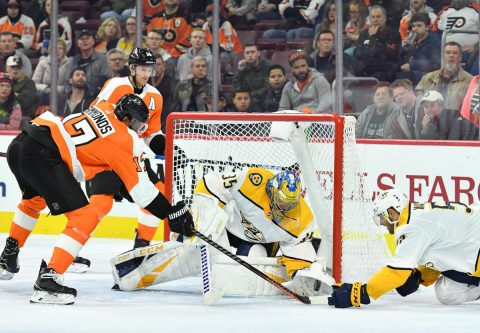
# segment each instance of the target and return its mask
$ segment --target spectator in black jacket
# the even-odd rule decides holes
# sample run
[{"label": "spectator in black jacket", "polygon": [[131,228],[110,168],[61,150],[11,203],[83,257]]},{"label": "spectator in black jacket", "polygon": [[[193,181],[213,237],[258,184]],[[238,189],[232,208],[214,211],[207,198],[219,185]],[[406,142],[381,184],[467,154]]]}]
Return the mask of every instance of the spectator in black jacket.
[{"label": "spectator in black jacket", "polygon": [[410,20],[412,28],[411,37],[405,40],[400,51],[400,65],[397,77],[408,79],[415,85],[419,82],[423,75],[429,72],[439,69],[441,66],[441,58],[440,54],[441,49],[440,40],[437,34],[429,32],[430,18],[426,12],[413,14]]},{"label": "spectator in black jacket", "polygon": [[279,105],[282,94],[283,88],[286,82],[285,69],[280,65],[276,64],[271,66],[268,71],[268,83],[265,87],[258,91],[252,92],[253,102],[255,112],[275,112],[279,110]]},{"label": "spectator in black jacket", "polygon": [[72,73],[69,81],[71,86],[70,92],[68,93],[67,98],[64,104],[59,106],[59,110],[57,113],[59,116],[64,117],[68,116],[74,113],[80,113],[89,107],[89,106],[95,97],[89,93],[88,88],[87,75],[85,69],[80,67],[75,69]]},{"label": "spectator in black jacket", "polygon": [[240,87],[247,88],[251,91],[262,89],[266,85],[267,81],[268,69],[271,64],[269,60],[261,56],[257,46],[252,43],[247,43],[244,48],[244,58],[238,62],[238,71],[233,80],[233,87],[234,91],[238,90]]},{"label": "spectator in black jacket", "polygon": [[382,6],[375,5],[371,7],[369,16],[370,22],[368,29],[362,31],[357,42],[357,47],[354,53],[354,57],[363,64],[364,68],[360,76],[370,77],[374,77],[381,81],[385,81],[392,82],[395,77],[395,70],[398,59],[398,54],[400,47],[400,43],[401,39],[398,31],[386,25],[387,14],[385,10]]},{"label": "spectator in black jacket", "polygon": [[478,128],[471,122],[461,116],[458,110],[452,110],[444,109],[444,100],[442,94],[436,91],[432,90],[424,94],[420,102],[419,114],[423,114],[419,128],[419,139],[434,140],[478,140]]},{"label": "spectator in black jacket", "polygon": [[[334,49],[335,41],[335,36],[333,32],[329,30],[322,30],[318,32],[314,41],[313,52],[309,54],[309,66],[315,68],[318,72],[322,73],[330,84],[335,80],[336,75],[335,60],[336,58]],[[356,76],[362,72],[362,64],[346,53],[344,52],[343,58],[344,70],[344,76]]]}]

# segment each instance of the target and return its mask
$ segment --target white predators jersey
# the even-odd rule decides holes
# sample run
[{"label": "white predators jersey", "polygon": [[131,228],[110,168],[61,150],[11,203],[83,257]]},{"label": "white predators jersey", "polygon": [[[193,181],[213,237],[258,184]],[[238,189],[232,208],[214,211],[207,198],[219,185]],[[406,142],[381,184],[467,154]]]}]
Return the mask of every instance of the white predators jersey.
[{"label": "white predators jersey", "polygon": [[195,192],[215,196],[224,207],[229,217],[226,228],[229,232],[246,241],[257,243],[265,243],[280,242],[280,245],[293,245],[297,244],[306,237],[311,236],[314,230],[313,215],[309,207],[302,198],[299,205],[282,219],[275,221],[270,207],[270,202],[266,190],[266,181],[275,175],[269,171],[258,168],[250,168],[237,173],[229,173],[219,174],[215,172],[209,172],[197,186]]},{"label": "white predators jersey", "polygon": [[475,276],[480,276],[480,211],[459,203],[451,202],[447,203],[437,203],[411,204],[402,214],[395,233],[397,248],[395,256],[388,266],[395,268],[414,268],[418,265],[423,265],[441,272],[452,270],[465,273],[470,273]]}]

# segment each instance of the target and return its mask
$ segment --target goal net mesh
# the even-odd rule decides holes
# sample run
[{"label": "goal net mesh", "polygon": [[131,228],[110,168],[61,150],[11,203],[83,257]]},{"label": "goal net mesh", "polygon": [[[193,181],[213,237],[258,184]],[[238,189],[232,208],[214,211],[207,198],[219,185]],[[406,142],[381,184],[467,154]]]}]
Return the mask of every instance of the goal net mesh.
[{"label": "goal net mesh", "polygon": [[[167,150],[174,156],[167,156],[167,163],[172,160],[173,164],[166,171],[167,187],[174,203],[182,199],[190,206],[196,182],[210,171],[229,172],[251,167],[265,168],[275,173],[288,169],[297,171],[302,179],[302,193],[314,212],[316,224],[321,226],[320,237],[329,250],[322,254],[328,257],[332,255],[333,222],[341,227],[341,256],[335,261],[341,264],[341,278],[342,282],[365,281],[385,263],[389,253],[386,244],[382,228],[377,227],[369,216],[372,192],[366,188],[365,175],[360,163],[355,141],[355,119],[351,117],[344,117],[343,142],[335,149],[337,125],[332,115],[252,115],[239,119],[225,115],[199,114],[178,114],[179,119],[175,114],[170,117],[167,131],[170,135],[167,143],[172,148]],[[334,191],[341,191],[342,201],[336,214],[334,211]],[[336,170],[335,159],[339,151],[343,151],[342,170]],[[299,132],[303,142],[303,146],[291,137],[291,131]],[[307,171],[301,167],[314,170],[308,170],[313,177],[305,177]],[[341,172],[341,178],[335,178],[335,172]],[[305,164],[298,160],[309,159],[309,163]],[[342,181],[335,183],[334,178]]]}]

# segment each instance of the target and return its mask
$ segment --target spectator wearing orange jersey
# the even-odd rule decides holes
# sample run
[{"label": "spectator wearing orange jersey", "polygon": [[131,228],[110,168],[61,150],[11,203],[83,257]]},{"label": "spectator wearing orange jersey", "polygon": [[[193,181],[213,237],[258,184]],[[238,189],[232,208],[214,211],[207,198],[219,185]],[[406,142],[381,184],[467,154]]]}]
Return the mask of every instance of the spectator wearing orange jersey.
[{"label": "spectator wearing orange jersey", "polygon": [[32,45],[36,30],[35,25],[32,19],[22,13],[22,9],[21,2],[17,0],[8,0],[7,9],[7,15],[0,18],[0,31],[9,31],[13,33],[15,38],[17,48],[22,48],[29,49]]},{"label": "spectator wearing orange jersey", "polygon": [[[48,52],[48,41],[50,40],[51,28],[50,24],[51,8],[51,0],[45,0],[42,7],[45,15],[46,19],[39,24],[32,47],[35,50],[46,55]],[[67,47],[67,54],[70,49],[72,45],[72,32],[71,25],[68,18],[59,14],[57,18],[58,32],[58,37],[62,38],[65,42]]]},{"label": "spectator wearing orange jersey", "polygon": [[[219,34],[220,60],[224,71],[228,72],[232,72],[234,58],[233,53],[238,53],[243,52],[243,47],[233,26],[229,21],[225,20],[220,13],[219,22]],[[206,34],[206,43],[211,46],[213,42],[212,30],[213,16],[213,6],[209,5],[206,10],[207,14],[207,20],[202,28]]]},{"label": "spectator wearing orange jersey", "polygon": [[423,12],[429,15],[431,24],[435,21],[437,17],[433,9],[425,4],[426,0],[410,0],[410,9],[405,11],[402,18],[400,22],[400,26],[399,30],[402,42],[406,40],[410,30],[409,28],[410,22],[412,15]]},{"label": "spectator wearing orange jersey", "polygon": [[154,15],[147,27],[147,33],[152,29],[160,30],[163,36],[163,40],[162,47],[175,58],[177,58],[187,50],[191,45],[189,39],[192,28],[186,14],[185,10],[179,6],[179,0],[164,0],[165,10]]},{"label": "spectator wearing orange jersey", "polygon": [[[154,15],[161,12],[165,10],[165,8],[164,3],[160,0],[143,0],[142,4],[142,8],[143,20],[146,24],[148,24]],[[132,16],[136,16],[136,6],[135,6],[132,13]]]}]

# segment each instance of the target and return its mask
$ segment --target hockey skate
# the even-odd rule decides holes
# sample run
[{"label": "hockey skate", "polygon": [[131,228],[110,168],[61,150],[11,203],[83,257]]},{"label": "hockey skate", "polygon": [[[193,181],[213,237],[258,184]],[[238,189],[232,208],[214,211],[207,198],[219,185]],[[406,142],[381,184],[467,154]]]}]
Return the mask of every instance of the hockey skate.
[{"label": "hockey skate", "polygon": [[91,264],[90,260],[87,259],[82,257],[77,256],[67,270],[68,273],[84,273],[87,271]]},{"label": "hockey skate", "polygon": [[8,280],[12,279],[15,273],[18,273],[19,269],[18,260],[19,249],[17,240],[10,237],[7,237],[5,247],[0,257],[0,280]]},{"label": "hockey skate", "polygon": [[63,276],[59,274],[53,269],[47,266],[46,262],[42,259],[38,277],[34,286],[34,292],[30,300],[31,303],[57,304],[62,305],[70,305],[74,303],[77,292],[74,288],[70,288],[63,285]]},{"label": "hockey skate", "polygon": [[149,246],[151,242],[144,239],[139,237],[137,228],[136,230],[135,228],[135,236],[134,245],[134,249]]}]

